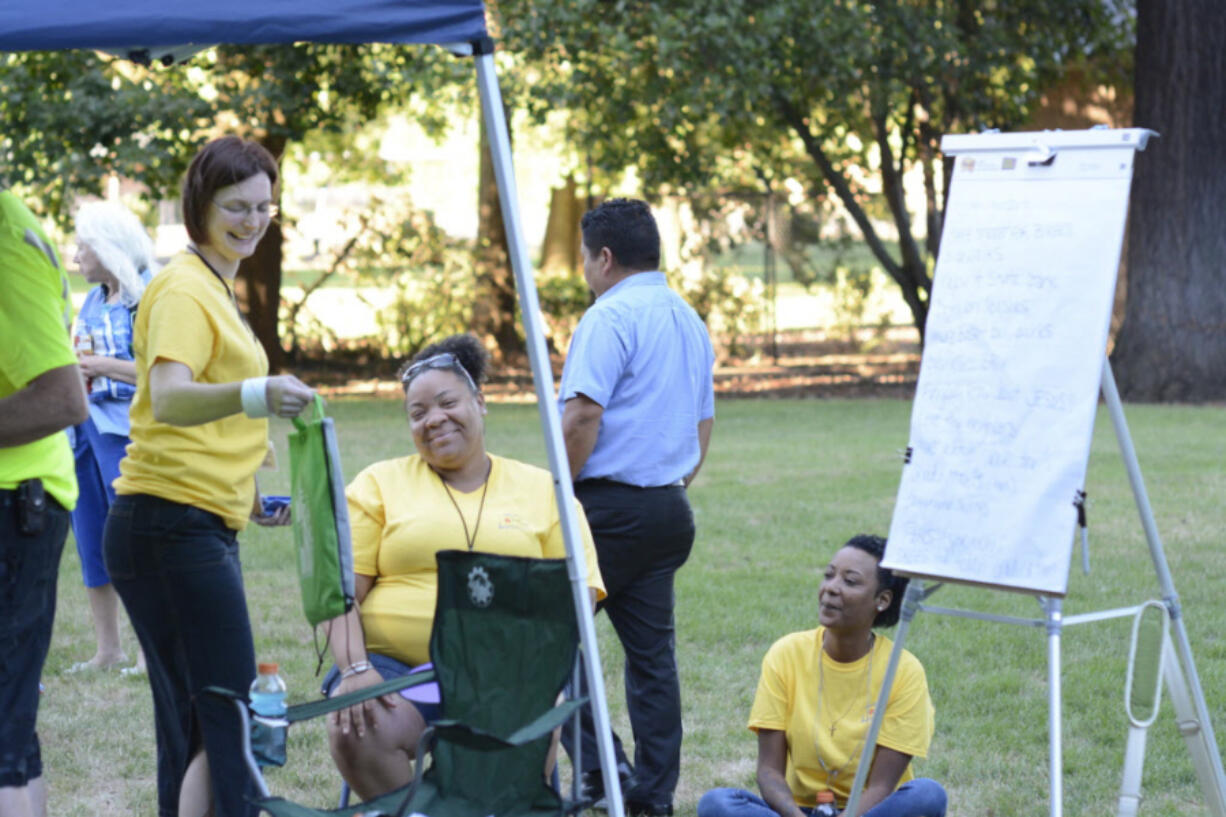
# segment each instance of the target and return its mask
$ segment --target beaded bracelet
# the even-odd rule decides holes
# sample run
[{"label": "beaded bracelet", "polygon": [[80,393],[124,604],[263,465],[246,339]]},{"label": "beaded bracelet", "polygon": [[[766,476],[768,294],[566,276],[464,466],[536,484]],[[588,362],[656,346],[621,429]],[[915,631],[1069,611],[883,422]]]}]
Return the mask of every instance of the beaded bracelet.
[{"label": "beaded bracelet", "polygon": [[365,672],[371,669],[371,664],[367,661],[359,661],[351,664],[343,670],[340,675],[341,680],[346,679]]}]

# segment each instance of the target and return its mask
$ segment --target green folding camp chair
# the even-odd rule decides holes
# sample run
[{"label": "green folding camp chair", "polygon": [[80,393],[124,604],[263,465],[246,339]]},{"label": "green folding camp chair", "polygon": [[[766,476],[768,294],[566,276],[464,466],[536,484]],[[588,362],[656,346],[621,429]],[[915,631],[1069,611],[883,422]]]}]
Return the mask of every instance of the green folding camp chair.
[{"label": "green folding camp chair", "polygon": [[[554,706],[575,662],[579,637],[565,561],[519,558],[475,552],[447,551],[438,554],[438,592],[430,652],[440,690],[443,717],[425,731],[418,749],[414,782],[403,788],[362,804],[334,810],[313,809],[271,796],[254,754],[246,747],[248,763],[261,794],[257,804],[275,817],[303,817],[319,815],[408,815],[417,813],[435,817],[557,817],[577,810],[563,801],[543,776],[552,731],[574,714],[585,698]],[[290,708],[287,720],[292,723],[316,717],[385,691],[399,682],[400,687],[430,680],[428,675],[420,680],[395,679],[379,688]],[[250,718],[244,701],[235,699],[243,720]],[[422,773],[424,755],[432,754],[432,764]]]}]

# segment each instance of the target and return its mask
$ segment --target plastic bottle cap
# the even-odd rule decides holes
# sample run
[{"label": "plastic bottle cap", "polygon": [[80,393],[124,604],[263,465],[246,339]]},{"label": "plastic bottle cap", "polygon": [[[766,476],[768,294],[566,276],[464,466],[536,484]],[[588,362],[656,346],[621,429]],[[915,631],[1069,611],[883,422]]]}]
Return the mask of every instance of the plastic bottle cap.
[{"label": "plastic bottle cap", "polygon": [[818,804],[835,802],[835,798],[833,792],[829,790],[822,790],[816,793],[816,801]]},{"label": "plastic bottle cap", "polygon": [[276,663],[258,663],[258,673],[262,675],[273,675],[278,673],[279,669],[279,665]]}]

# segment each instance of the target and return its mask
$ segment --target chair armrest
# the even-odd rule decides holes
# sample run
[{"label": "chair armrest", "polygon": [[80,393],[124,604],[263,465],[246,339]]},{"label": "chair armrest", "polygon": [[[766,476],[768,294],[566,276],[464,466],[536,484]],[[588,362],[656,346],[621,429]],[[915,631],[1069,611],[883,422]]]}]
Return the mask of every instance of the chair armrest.
[{"label": "chair armrest", "polygon": [[[312,719],[333,711],[339,710],[375,697],[395,692],[435,680],[434,670],[429,670],[387,680],[378,684],[339,696],[317,700],[289,707],[285,717],[289,724]],[[247,702],[247,696],[221,687],[206,687],[201,692],[238,702]]]},{"label": "chair armrest", "polygon": [[434,669],[387,680],[378,684],[336,697],[321,699],[289,707],[286,717],[290,724],[312,719],[331,712],[339,710],[370,699],[436,680]]}]

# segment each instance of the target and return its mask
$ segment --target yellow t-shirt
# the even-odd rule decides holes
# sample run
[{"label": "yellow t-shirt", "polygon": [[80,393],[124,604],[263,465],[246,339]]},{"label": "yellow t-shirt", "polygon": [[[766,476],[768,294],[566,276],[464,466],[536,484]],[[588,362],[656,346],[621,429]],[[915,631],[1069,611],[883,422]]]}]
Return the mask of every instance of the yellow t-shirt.
[{"label": "yellow t-shirt", "polygon": [[[821,648],[823,628],[793,633],[776,641],[765,656],[748,728],[785,731],[788,744],[786,780],[798,806],[814,807],[818,791],[830,788],[841,807],[848,797],[893,646],[892,641],[878,633],[870,654],[852,663],[835,662]],[[934,729],[934,713],[922,665],[909,651],[902,651],[877,744],[917,758],[926,756]],[[909,763],[898,785],[914,778]],[[823,701],[818,707],[819,678],[824,678]],[[865,690],[870,661],[872,679]],[[818,762],[818,751],[825,768]]]},{"label": "yellow t-shirt", "polygon": [[[69,341],[71,310],[67,281],[55,251],[43,233],[35,217],[13,193],[0,191],[0,280],[4,288],[0,300],[0,399],[22,390],[43,373],[77,363]],[[0,489],[12,489],[26,479],[41,478],[46,490],[67,509],[73,509],[78,495],[72,452],[65,432],[58,432],[22,445],[0,448]]]},{"label": "yellow t-shirt", "polygon": [[[428,646],[437,592],[436,554],[440,550],[467,549],[464,526],[438,475],[417,455],[378,462],[364,469],[347,487],[355,573],[375,577],[375,583],[360,606],[367,649],[414,666],[429,661]],[[474,551],[537,558],[565,558],[565,548],[550,472],[524,463],[491,455],[491,471],[482,509],[482,489],[467,493],[451,490],[471,535],[476,527]],[[580,504],[575,505],[584,546],[588,586],[596,590],[598,599],[606,596],[598,566],[592,537]]]},{"label": "yellow t-shirt", "polygon": [[154,420],[147,373],[157,361],[174,361],[188,366],[196,382],[218,384],[267,375],[268,363],[264,350],[240,315],[225,286],[195,255],[187,252],[177,255],[147,286],[134,322],[134,354],[137,371],[137,391],[131,407],[131,440],[114,486],[118,494],[147,494],[200,508],[221,515],[231,529],[242,530],[247,523],[254,499],[254,475],[267,454],[267,419],[252,419],[241,413],[196,426],[174,426]]}]

